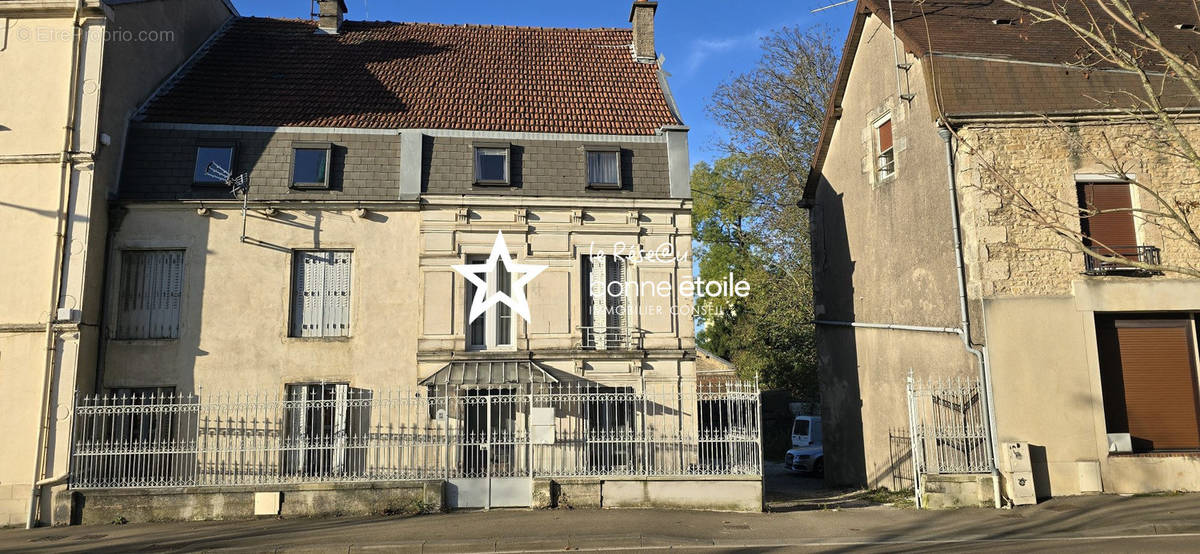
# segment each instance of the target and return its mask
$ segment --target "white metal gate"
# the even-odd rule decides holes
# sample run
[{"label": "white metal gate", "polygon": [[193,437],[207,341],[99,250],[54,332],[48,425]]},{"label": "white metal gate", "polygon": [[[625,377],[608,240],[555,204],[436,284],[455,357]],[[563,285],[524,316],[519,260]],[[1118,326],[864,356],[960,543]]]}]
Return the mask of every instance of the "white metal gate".
[{"label": "white metal gate", "polygon": [[529,462],[528,420],[529,402],[511,388],[484,388],[466,391],[465,397],[461,398],[461,424],[455,441],[458,445],[460,475],[447,479],[447,503],[453,508],[529,507],[532,502],[532,475]]},{"label": "white metal gate", "polygon": [[967,474],[992,473],[993,466],[985,397],[978,378],[956,377],[916,380],[910,371],[906,386],[914,486],[918,499],[921,495],[924,474]]}]

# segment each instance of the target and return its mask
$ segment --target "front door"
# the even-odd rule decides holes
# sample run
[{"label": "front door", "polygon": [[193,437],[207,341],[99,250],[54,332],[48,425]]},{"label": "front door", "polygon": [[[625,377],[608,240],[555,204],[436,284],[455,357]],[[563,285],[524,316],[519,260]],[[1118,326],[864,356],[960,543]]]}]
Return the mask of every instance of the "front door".
[{"label": "front door", "polygon": [[528,413],[528,397],[511,388],[469,389],[456,400],[460,403],[458,469],[448,482],[448,504],[455,508],[528,507],[531,503],[532,481],[529,471],[527,452],[529,448],[524,424]]}]

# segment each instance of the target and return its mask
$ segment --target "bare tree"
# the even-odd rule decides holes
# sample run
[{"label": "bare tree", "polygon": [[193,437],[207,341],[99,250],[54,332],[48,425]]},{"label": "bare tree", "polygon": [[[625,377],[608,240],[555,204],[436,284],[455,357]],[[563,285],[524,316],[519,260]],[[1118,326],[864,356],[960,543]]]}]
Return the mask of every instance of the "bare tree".
[{"label": "bare tree", "polygon": [[[1022,10],[1030,24],[1056,26],[1080,43],[1075,59],[1064,61],[1086,72],[1113,71],[1129,76],[1120,90],[1097,90],[1091,98],[1103,114],[1097,132],[1082,137],[1076,124],[1064,124],[1060,118],[1043,117],[1045,126],[1060,130],[1070,149],[1094,160],[1109,173],[1126,178],[1147,201],[1128,208],[1099,208],[1054,188],[1054,184],[1036,182],[969,140],[961,142],[978,167],[992,178],[982,187],[985,193],[1000,196],[1004,205],[1016,211],[1025,224],[1060,236],[1063,251],[1080,253],[1107,264],[1200,277],[1200,268],[1184,259],[1164,262],[1155,256],[1140,256],[1123,249],[1129,245],[1105,244],[1088,234],[1083,223],[1110,213],[1129,213],[1139,227],[1156,229],[1166,242],[1184,244],[1200,258],[1200,235],[1197,231],[1200,201],[1190,190],[1200,179],[1200,157],[1195,142],[1200,139],[1200,66],[1195,48],[1200,42],[1200,34],[1189,44],[1164,39],[1147,25],[1148,17],[1127,0],[1003,0]],[[1162,159],[1181,168],[1180,175],[1170,183],[1134,169],[1148,158]],[[1190,1],[1190,14],[1200,23],[1200,4]]]}]

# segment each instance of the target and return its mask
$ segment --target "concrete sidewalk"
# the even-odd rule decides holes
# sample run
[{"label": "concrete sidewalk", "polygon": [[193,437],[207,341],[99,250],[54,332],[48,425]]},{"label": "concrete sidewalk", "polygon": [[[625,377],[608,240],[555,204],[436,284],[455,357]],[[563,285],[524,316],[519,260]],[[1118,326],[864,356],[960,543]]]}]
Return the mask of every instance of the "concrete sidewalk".
[{"label": "concrete sidewalk", "polygon": [[406,518],[359,518],[178,523],[94,526],[0,531],[0,550],[31,552],[224,550],[453,552],[647,550],[676,549],[729,551],[746,550],[880,551],[913,550],[929,551],[996,550],[1126,551],[1131,550],[1200,551],[1200,494],[1144,497],[1097,496],[1055,499],[1036,506],[1012,510],[968,509],[936,512],[883,507],[763,514],[745,514],[642,510],[500,510],[429,515]]}]

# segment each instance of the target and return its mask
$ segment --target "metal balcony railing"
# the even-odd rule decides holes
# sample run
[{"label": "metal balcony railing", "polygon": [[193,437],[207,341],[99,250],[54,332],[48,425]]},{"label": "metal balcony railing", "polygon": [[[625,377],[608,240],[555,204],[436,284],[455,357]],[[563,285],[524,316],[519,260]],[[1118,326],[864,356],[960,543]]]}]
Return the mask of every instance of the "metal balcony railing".
[{"label": "metal balcony railing", "polygon": [[[1150,275],[1160,273],[1118,262],[1109,262],[1100,260],[1085,254],[1085,273],[1089,275],[1131,274],[1138,275]],[[1108,248],[1117,256],[1151,265],[1159,265],[1161,261],[1161,252],[1159,248],[1152,246],[1116,246]]]},{"label": "metal balcony railing", "polygon": [[582,337],[580,348],[587,350],[628,350],[636,347],[640,334],[638,330],[627,326],[580,326]]}]

